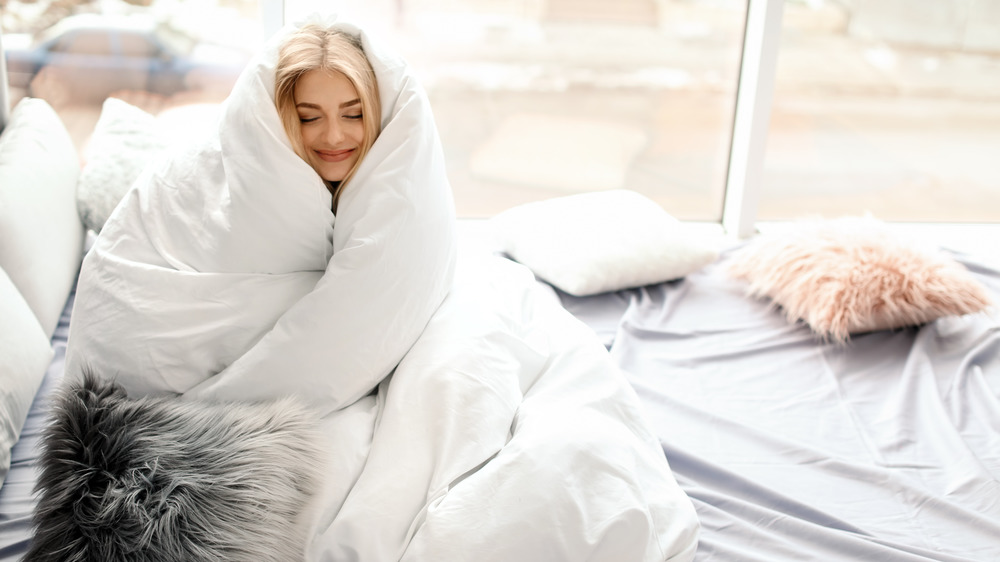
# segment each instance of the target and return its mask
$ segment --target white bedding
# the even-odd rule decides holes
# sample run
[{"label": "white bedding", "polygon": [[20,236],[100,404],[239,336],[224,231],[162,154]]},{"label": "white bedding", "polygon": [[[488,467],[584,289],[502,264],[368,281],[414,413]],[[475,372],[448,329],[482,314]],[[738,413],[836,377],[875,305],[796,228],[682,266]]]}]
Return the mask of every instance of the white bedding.
[{"label": "white bedding", "polygon": [[454,213],[437,132],[426,98],[404,62],[349,23],[334,24],[359,34],[381,85],[383,131],[342,198],[336,219],[330,211],[330,197],[319,177],[292,152],[273,106],[273,59],[283,30],[241,78],[224,108],[217,134],[173,154],[145,172],[108,221],[83,264],[67,350],[67,380],[76,380],[85,369],[118,380],[132,395],[179,394],[188,399],[261,400],[295,394],[322,412],[333,464],[314,524],[311,560],[691,560],[696,546],[698,525],[691,503],[675,482],[661,448],[640,413],[637,398],[594,334],[541,291],[526,268],[495,256],[473,253],[457,257]]}]

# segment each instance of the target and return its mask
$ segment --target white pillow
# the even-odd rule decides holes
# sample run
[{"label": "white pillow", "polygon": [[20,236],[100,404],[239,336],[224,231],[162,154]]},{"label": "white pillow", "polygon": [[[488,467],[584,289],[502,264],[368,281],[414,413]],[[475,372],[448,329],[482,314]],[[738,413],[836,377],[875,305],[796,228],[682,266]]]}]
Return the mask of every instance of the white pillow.
[{"label": "white pillow", "polygon": [[174,143],[192,139],[214,124],[220,114],[220,104],[193,104],[166,109],[155,116],[120,99],[108,97],[103,104],[101,113],[85,151],[85,161],[77,189],[77,204],[81,220],[87,229],[99,233],[112,212],[146,166],[166,153]]},{"label": "white pillow", "polygon": [[106,220],[143,169],[164,147],[165,143],[156,131],[155,117],[143,110],[117,98],[107,98],[103,104],[101,113],[85,151],[85,163],[80,175],[77,191],[77,204],[81,220],[87,229],[99,233]]},{"label": "white pillow", "polygon": [[571,295],[584,296],[646,285],[681,278],[717,259],[719,255],[718,245],[711,242],[667,213],[655,202],[636,192],[625,190],[610,190],[562,197],[521,205],[503,212],[490,219],[500,249],[513,259],[527,266],[541,279]]},{"label": "white pillow", "polygon": [[31,309],[4,270],[0,267],[0,356],[2,360],[0,364],[0,486],[5,478],[10,466],[12,447],[17,441],[29,410],[53,355],[49,340]]},{"label": "white pillow", "polygon": [[77,274],[82,254],[84,231],[77,212],[75,190],[80,167],[77,153],[71,137],[58,116],[46,101],[34,98],[23,98],[13,110],[7,126],[0,137],[0,264],[36,315],[47,337],[51,337]]}]

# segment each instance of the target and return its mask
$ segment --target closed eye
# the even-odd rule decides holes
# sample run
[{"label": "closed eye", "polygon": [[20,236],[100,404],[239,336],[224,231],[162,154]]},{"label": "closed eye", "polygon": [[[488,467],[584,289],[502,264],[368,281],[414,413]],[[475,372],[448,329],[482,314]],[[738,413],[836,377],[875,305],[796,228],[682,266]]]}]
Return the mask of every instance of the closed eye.
[{"label": "closed eye", "polygon": [[300,118],[300,122],[303,123],[308,123],[313,122],[319,119],[319,117],[313,117],[309,118]]},{"label": "closed eye", "polygon": [[362,118],[362,114],[358,114],[356,115],[345,115],[344,117],[348,119],[353,119],[355,120],[360,119]]}]

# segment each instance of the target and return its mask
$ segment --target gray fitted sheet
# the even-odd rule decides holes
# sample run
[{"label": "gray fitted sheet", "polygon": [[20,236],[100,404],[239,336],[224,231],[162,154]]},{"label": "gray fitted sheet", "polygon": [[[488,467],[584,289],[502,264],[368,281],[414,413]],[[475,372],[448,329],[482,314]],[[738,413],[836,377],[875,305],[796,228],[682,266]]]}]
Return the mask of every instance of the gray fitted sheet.
[{"label": "gray fitted sheet", "polygon": [[[601,333],[640,397],[678,479],[695,504],[703,526],[696,560],[761,562],[817,560],[927,561],[1000,561],[1000,320],[996,312],[941,319],[922,327],[854,336],[846,346],[821,342],[802,324],[790,324],[769,303],[744,297],[744,285],[723,275],[722,259],[683,280],[589,298],[561,297],[565,307]],[[990,289],[996,302],[1000,302],[1000,273],[966,256],[955,255]]]}]

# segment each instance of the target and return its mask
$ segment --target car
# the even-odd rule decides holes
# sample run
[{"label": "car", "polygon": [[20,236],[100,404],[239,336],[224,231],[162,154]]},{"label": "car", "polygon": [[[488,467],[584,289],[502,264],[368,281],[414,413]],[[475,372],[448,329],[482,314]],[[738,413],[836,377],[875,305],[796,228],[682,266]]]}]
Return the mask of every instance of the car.
[{"label": "car", "polygon": [[10,87],[23,89],[28,95],[45,98],[54,104],[100,102],[113,93],[124,90],[134,90],[169,96],[186,91],[210,91],[226,95],[252,55],[247,50],[202,42],[167,23],[146,15],[119,15],[81,14],[66,17],[33,36],[4,35],[3,40]]}]

